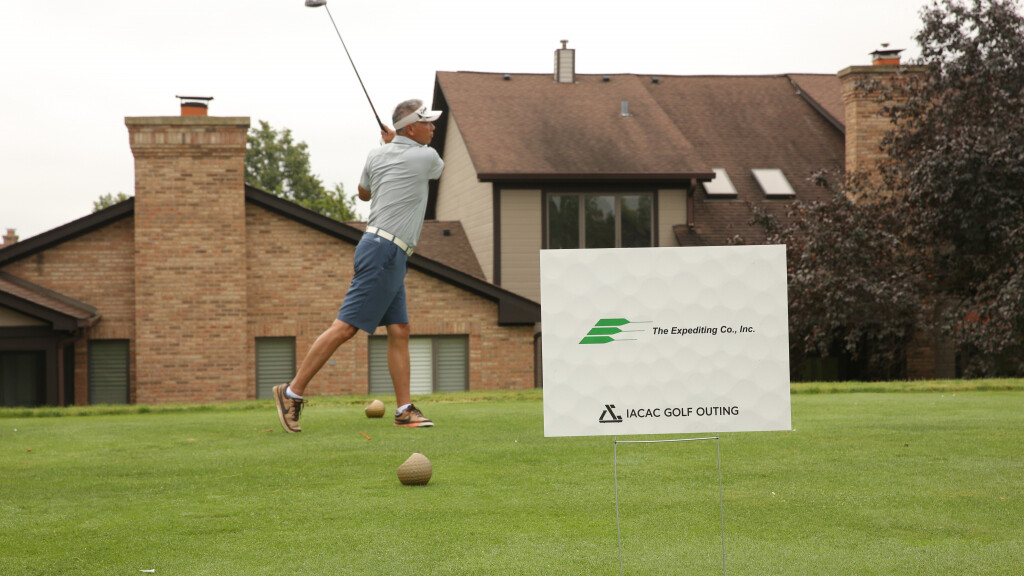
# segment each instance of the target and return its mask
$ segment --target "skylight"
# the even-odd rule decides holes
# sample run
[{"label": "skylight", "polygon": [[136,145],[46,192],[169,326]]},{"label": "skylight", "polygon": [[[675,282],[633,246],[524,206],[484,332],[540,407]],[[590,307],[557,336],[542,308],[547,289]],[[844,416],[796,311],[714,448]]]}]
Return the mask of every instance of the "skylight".
[{"label": "skylight", "polygon": [[752,169],[752,173],[767,198],[790,198],[795,197],[795,192],[790,184],[780,169],[774,168],[769,169]]},{"label": "skylight", "polygon": [[733,197],[737,196],[737,192],[732,182],[724,168],[712,168],[715,174],[715,178],[708,182],[703,183],[705,190],[709,198]]}]

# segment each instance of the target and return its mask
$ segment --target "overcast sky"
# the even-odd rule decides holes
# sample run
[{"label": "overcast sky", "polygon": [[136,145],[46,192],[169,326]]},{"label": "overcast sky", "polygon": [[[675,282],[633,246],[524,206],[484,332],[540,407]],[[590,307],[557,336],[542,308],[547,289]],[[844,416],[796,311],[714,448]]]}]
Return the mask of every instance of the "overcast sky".
[{"label": "overcast sky", "polygon": [[[0,229],[14,228],[23,240],[92,213],[92,203],[105,193],[133,193],[133,165],[124,117],[179,115],[178,95],[212,96],[210,116],[247,116],[293,132],[294,139],[308,143],[313,170],[329,188],[340,181],[348,194],[354,193],[366,151],[378,144],[379,130],[325,10],[305,8],[302,0],[3,0],[0,17]],[[576,51],[577,73],[645,73],[665,75],[760,75],[790,73],[835,73],[848,66],[870,64],[870,53],[886,41],[912,59],[920,53],[911,39],[920,27],[919,13],[923,0],[437,0],[331,0],[329,7],[378,111],[386,121],[397,102],[415,96],[430,102],[435,71],[552,73],[553,52],[565,38]]]}]

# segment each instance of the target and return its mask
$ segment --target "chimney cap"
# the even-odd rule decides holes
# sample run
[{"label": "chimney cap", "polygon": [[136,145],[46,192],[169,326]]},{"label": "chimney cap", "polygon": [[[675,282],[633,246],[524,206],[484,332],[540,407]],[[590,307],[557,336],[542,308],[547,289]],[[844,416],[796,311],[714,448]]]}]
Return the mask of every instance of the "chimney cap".
[{"label": "chimney cap", "polygon": [[876,59],[881,58],[893,58],[898,57],[901,52],[906,49],[896,49],[888,48],[888,43],[883,43],[881,48],[874,51],[869,54],[875,57]]},{"label": "chimney cap", "polygon": [[180,100],[181,116],[207,116],[208,103],[214,97],[196,96],[183,96],[179,95],[175,96]]},{"label": "chimney cap", "polygon": [[560,40],[560,41],[562,45],[562,49],[566,49],[567,48],[567,44],[569,40],[565,39]]}]

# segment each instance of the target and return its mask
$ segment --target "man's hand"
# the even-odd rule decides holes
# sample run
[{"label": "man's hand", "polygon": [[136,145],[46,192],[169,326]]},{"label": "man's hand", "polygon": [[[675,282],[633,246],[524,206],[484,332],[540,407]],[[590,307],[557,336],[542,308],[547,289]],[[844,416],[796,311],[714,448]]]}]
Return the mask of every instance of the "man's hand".
[{"label": "man's hand", "polygon": [[386,143],[390,143],[395,137],[397,132],[386,126],[383,126],[381,133],[382,140]]}]

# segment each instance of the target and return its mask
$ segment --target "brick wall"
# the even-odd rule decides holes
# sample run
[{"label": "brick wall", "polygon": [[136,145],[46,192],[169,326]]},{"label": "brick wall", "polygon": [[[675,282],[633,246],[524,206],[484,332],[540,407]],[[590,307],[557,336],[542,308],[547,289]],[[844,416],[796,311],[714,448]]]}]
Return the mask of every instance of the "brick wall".
[{"label": "brick wall", "polygon": [[[351,279],[355,246],[250,204],[247,208],[248,280],[248,370],[250,382],[255,382],[255,337],[294,336],[296,340],[296,362],[300,363],[315,339],[336,317]],[[525,389],[534,387],[533,327],[502,327],[497,324],[497,304],[410,268],[406,277],[407,301],[412,335],[469,335],[469,389]],[[312,395],[365,394],[368,390],[368,335],[361,332],[338,350],[311,383],[309,390]],[[375,334],[386,335],[386,329],[380,328]]]},{"label": "brick wall", "polygon": [[886,133],[894,129],[894,125],[889,118],[880,115],[883,105],[892,105],[896,100],[880,101],[884,89],[895,85],[911,75],[920,73],[921,67],[911,66],[876,65],[872,66],[851,66],[837,73],[841,83],[842,100],[845,106],[845,168],[847,173],[863,173],[876,183],[880,183],[877,168],[889,158],[881,150],[881,142]]},{"label": "brick wall", "polygon": [[[75,403],[88,404],[88,341],[99,339],[129,340],[131,403],[205,402],[252,399],[256,396],[255,339],[259,337],[295,337],[297,362],[301,362],[314,340],[335,318],[351,279],[354,245],[244,201],[244,160],[247,118],[126,118],[135,165],[136,189],[133,215],[5,266],[5,271],[96,307],[103,317],[75,346]],[[469,339],[469,389],[522,389],[534,387],[533,326],[499,327],[497,303],[415,270],[409,270],[406,281],[412,335],[467,335]],[[362,333],[342,347],[311,383],[312,395],[366,393],[368,389],[368,335]]]},{"label": "brick wall", "polygon": [[249,118],[173,117],[165,118],[126,118],[130,143],[135,160],[135,354],[136,363],[135,402],[150,403],[240,400],[247,398],[251,383],[246,372],[246,279],[244,169],[245,141]]},{"label": "brick wall", "polygon": [[[101,312],[102,320],[86,332],[86,338],[75,343],[75,404],[82,405],[88,404],[88,339],[128,339],[130,350],[134,348],[135,287],[134,270],[134,223],[132,218],[127,218],[4,267],[4,271],[95,307]],[[135,382],[135,364],[130,362],[130,381]]]}]

